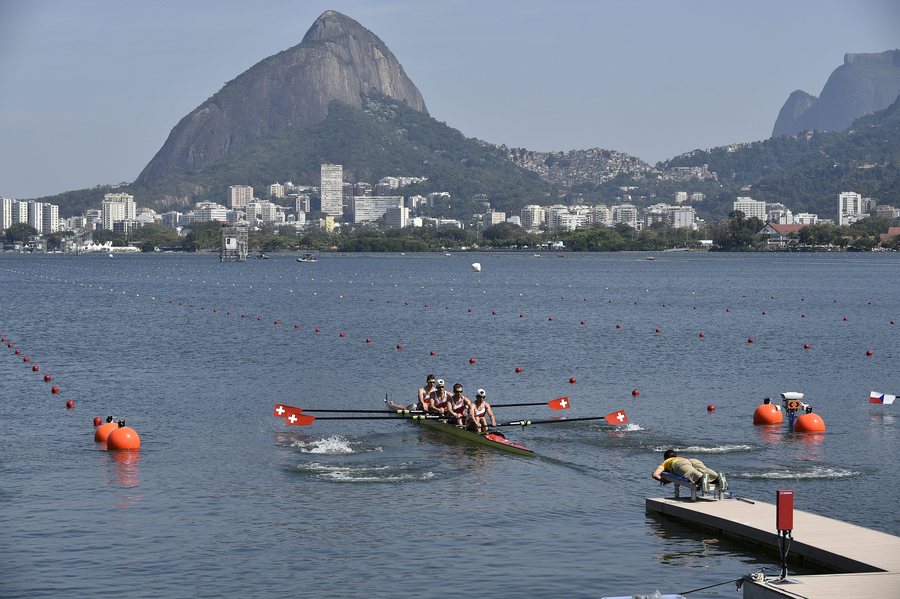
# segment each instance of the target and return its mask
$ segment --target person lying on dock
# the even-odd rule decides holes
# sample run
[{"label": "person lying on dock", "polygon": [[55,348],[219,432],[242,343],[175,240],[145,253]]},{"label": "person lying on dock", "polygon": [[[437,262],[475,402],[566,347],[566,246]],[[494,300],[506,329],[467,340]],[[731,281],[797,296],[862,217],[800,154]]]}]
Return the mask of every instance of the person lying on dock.
[{"label": "person lying on dock", "polygon": [[455,420],[455,424],[460,427],[465,427],[467,418],[466,416],[472,403],[470,399],[463,395],[463,385],[457,382],[453,387],[453,394],[449,400],[449,410],[452,416]]},{"label": "person lying on dock", "polygon": [[449,402],[450,394],[444,389],[444,380],[439,378],[436,382],[436,387],[431,393],[429,397],[430,411],[439,415],[444,416],[449,415]]},{"label": "person lying on dock", "polygon": [[705,466],[703,462],[698,459],[679,457],[674,449],[668,449],[664,454],[664,460],[651,475],[664,484],[668,483],[661,478],[662,472],[669,472],[687,479],[692,483],[698,486],[706,492],[711,484],[716,482],[719,477],[717,472]]},{"label": "person lying on dock", "polygon": [[470,404],[469,413],[469,422],[468,426],[470,430],[474,430],[482,434],[489,432],[487,421],[487,417],[490,417],[491,426],[496,426],[496,421],[491,406],[486,402],[484,389],[478,389],[475,400]]},{"label": "person lying on dock", "polygon": [[417,409],[425,412],[429,411],[430,405],[430,394],[435,390],[435,381],[436,379],[434,374],[428,374],[426,377],[426,382],[425,386],[418,389],[418,398]]}]

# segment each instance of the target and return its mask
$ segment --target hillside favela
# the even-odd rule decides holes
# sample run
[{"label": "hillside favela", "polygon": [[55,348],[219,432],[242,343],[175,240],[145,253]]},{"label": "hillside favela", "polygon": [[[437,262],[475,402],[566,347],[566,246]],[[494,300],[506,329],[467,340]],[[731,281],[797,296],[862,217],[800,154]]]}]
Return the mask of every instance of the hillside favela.
[{"label": "hillside favela", "polygon": [[[732,5],[591,2],[490,4],[345,1],[356,15],[280,0],[252,6],[203,0],[176,6],[51,0],[11,4],[0,26],[7,51],[0,73],[17,91],[0,98],[5,130],[0,180],[0,513],[0,597],[84,597],[104,587],[119,597],[497,597],[637,599],[900,598],[900,524],[895,467],[900,449],[900,258],[900,56],[892,3],[831,1]],[[110,178],[76,187],[86,168]]]}]

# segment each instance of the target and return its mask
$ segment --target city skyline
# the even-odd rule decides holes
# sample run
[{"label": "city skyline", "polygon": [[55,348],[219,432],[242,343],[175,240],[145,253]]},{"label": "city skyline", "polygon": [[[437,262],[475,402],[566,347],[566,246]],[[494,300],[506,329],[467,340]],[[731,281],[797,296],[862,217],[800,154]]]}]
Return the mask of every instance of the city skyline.
[{"label": "city skyline", "polygon": [[30,2],[11,0],[0,6],[0,78],[9,85],[0,98],[0,196],[29,199],[102,184],[132,181],[161,146],[172,127],[224,84],[260,60],[299,43],[312,22],[328,8],[343,12],[383,39],[423,95],[431,115],[473,138],[539,151],[562,151],[598,147],[626,152],[651,163],[691,150],[767,138],[783,101],[797,88],[816,95],[847,52],[878,52],[900,47],[900,5],[882,0],[778,3],[766,0],[749,6],[698,1],[675,4],[649,1],[626,3],[565,1],[549,6],[543,3],[477,3],[466,0],[425,6],[406,0],[374,4],[356,0],[295,4],[280,0],[257,7],[231,1],[159,6],[96,0]]}]

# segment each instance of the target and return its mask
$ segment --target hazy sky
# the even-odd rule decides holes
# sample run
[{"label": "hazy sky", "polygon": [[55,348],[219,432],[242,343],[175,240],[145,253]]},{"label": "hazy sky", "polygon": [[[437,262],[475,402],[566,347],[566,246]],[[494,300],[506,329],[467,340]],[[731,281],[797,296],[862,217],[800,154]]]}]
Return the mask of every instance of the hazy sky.
[{"label": "hazy sky", "polygon": [[689,150],[768,138],[780,107],[793,90],[802,89],[816,95],[847,52],[879,52],[900,47],[900,3],[896,0],[679,0],[503,0],[331,0],[271,0],[258,2],[221,0],[0,0],[0,195],[24,199],[107,183],[133,180],[163,144],[173,126],[228,81],[266,57],[299,43],[312,22],[326,9],[340,10],[374,32],[388,45],[422,93],[431,115],[471,137],[536,150],[564,150],[601,147],[630,153],[652,163]]}]

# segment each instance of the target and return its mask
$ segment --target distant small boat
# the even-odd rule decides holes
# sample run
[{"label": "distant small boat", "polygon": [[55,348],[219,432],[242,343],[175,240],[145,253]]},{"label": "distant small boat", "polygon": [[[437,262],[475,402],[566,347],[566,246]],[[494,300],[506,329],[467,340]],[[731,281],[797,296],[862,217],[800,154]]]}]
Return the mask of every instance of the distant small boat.
[{"label": "distant small boat", "polygon": [[481,272],[481,264],[477,262],[471,264],[472,269],[476,272]]},{"label": "distant small boat", "polygon": [[645,260],[652,261],[656,260],[654,259],[656,258],[652,256],[649,256],[645,257]]},{"label": "distant small boat", "polygon": [[448,252],[447,251],[444,255],[448,257],[449,257],[452,255]]},{"label": "distant small boat", "polygon": [[316,263],[317,259],[312,253],[307,253],[297,258],[297,262],[306,263]]},{"label": "distant small boat", "polygon": [[269,255],[265,253],[260,253],[255,257],[258,259],[269,259]]}]

